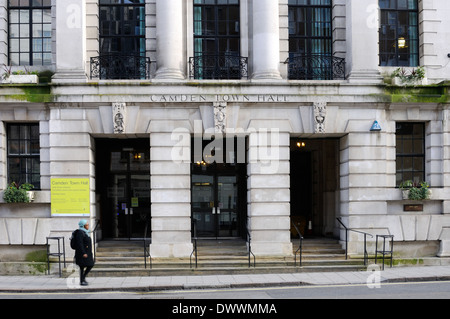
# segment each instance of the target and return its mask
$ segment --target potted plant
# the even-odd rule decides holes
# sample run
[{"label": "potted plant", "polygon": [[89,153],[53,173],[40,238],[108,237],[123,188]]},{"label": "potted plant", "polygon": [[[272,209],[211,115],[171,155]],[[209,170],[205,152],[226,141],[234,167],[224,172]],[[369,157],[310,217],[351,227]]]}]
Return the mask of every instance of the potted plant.
[{"label": "potted plant", "polygon": [[408,180],[403,182],[399,185],[399,187],[402,191],[403,197],[403,199],[416,200],[425,200],[430,198],[431,196],[431,191],[429,188],[430,185],[426,182],[423,181],[419,183],[411,181],[412,180]]},{"label": "potted plant", "polygon": [[10,66],[3,65],[4,71],[4,72],[1,77],[2,83],[11,84],[38,84],[39,82],[38,72],[36,71],[31,71],[24,67],[25,70],[22,70],[12,71],[12,67]]},{"label": "potted plant", "polygon": [[3,196],[6,203],[28,203],[34,200],[34,192],[31,190],[35,187],[31,184],[25,183],[19,186],[16,182],[12,182],[5,191]]},{"label": "potted plant", "polygon": [[397,85],[425,85],[426,83],[425,74],[425,70],[423,67],[419,67],[419,68],[409,71],[403,68],[398,68],[393,72],[391,76],[392,78],[392,84]]}]

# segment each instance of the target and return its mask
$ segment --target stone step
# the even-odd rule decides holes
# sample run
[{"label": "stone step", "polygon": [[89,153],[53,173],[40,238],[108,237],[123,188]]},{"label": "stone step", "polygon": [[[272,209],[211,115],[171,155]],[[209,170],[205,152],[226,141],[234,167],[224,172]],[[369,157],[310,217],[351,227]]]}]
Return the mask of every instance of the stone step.
[{"label": "stone step", "polygon": [[[352,270],[364,268],[362,259],[346,260],[344,251],[337,240],[324,238],[303,241],[302,250],[302,267],[299,267],[299,257],[297,253],[297,262],[294,264],[294,256],[288,257],[256,257],[256,267],[252,267],[254,260],[251,255],[250,268],[246,242],[242,240],[197,240],[197,268],[195,268],[195,254],[192,259],[188,258],[152,258],[150,267],[150,258],[147,258],[147,270],[144,266],[144,241],[104,241],[99,243],[96,253],[96,265],[93,270],[93,274],[100,276],[125,275],[157,275],[211,273],[241,273],[262,272],[291,272],[306,271],[340,269],[348,269]],[[293,254],[298,249],[298,241],[293,240]]]}]

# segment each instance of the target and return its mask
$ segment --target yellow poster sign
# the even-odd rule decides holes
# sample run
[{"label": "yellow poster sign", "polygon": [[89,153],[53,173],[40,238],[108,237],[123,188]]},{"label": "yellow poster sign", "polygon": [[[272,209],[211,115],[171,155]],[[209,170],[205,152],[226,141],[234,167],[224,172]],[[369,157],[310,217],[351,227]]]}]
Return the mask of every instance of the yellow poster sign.
[{"label": "yellow poster sign", "polygon": [[51,212],[52,216],[90,216],[90,194],[89,179],[51,179]]}]

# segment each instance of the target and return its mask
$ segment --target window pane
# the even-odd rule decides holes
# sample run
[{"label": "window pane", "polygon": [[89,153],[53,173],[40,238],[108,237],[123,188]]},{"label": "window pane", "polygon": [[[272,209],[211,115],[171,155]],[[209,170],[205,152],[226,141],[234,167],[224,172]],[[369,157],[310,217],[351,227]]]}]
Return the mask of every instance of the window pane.
[{"label": "window pane", "polygon": [[380,66],[418,66],[419,62],[419,38],[418,21],[417,0],[380,0],[379,3],[381,11],[381,20],[379,36]]},{"label": "window pane", "polygon": [[[43,59],[43,49],[42,40],[34,40],[30,41],[30,37],[39,38],[45,37],[51,39],[51,0],[9,0],[9,6],[14,8],[9,10],[9,21],[10,25],[9,40],[9,63],[12,65],[39,65],[46,64],[47,60]],[[51,46],[48,51],[51,52]],[[51,64],[51,60],[47,62]],[[20,10],[13,9],[20,8]]]},{"label": "window pane", "polygon": [[397,123],[396,134],[396,152],[397,156],[396,161],[396,168],[397,172],[396,177],[398,186],[402,181],[411,180],[417,182],[425,181],[424,162],[425,164],[425,148],[424,123]]},{"label": "window pane", "polygon": [[25,183],[33,183],[36,188],[40,189],[40,156],[39,133],[39,124],[11,124],[7,126],[8,158],[8,183],[15,182],[20,184]]}]

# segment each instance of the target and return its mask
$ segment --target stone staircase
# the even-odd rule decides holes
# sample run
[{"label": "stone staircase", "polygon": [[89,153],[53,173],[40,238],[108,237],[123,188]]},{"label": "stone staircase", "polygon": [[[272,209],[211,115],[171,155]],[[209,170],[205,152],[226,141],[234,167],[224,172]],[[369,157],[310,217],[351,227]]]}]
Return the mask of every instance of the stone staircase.
[{"label": "stone staircase", "polygon": [[[299,267],[299,259],[297,254],[297,265],[294,264],[294,257],[256,257],[256,263],[253,264],[254,260],[252,255],[250,261],[250,268],[246,242],[242,240],[198,240],[197,267],[195,267],[195,258],[155,258],[147,259],[147,269],[145,266],[143,241],[103,241],[99,243],[96,252],[96,264],[92,271],[92,276],[157,276],[227,274],[265,273],[311,272],[324,271],[351,271],[365,269],[363,259],[345,259],[345,252],[337,240],[324,238],[312,238],[303,240],[303,248],[302,267]],[[293,239],[293,253],[298,249],[298,240]]]}]

